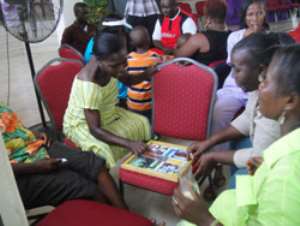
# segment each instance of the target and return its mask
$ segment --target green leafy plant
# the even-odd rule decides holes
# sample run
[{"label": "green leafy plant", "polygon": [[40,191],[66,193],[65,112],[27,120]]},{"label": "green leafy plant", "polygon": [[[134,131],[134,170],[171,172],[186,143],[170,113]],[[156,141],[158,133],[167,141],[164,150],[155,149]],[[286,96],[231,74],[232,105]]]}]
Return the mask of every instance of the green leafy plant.
[{"label": "green leafy plant", "polygon": [[89,17],[88,19],[90,23],[97,24],[107,13],[107,9],[109,0],[84,0],[84,2],[85,2],[89,5],[90,9]]}]

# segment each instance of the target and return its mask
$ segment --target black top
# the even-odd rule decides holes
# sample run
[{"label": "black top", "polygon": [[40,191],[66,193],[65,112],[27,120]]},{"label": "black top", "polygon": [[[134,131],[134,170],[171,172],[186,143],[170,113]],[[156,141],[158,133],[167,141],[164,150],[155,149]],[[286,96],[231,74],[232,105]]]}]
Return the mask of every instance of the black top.
[{"label": "black top", "polygon": [[207,37],[210,47],[208,52],[202,53],[198,51],[194,54],[192,58],[199,62],[207,65],[215,61],[222,60],[226,60],[227,58],[227,39],[230,32],[226,31],[219,31],[210,30],[206,31],[200,32]]}]

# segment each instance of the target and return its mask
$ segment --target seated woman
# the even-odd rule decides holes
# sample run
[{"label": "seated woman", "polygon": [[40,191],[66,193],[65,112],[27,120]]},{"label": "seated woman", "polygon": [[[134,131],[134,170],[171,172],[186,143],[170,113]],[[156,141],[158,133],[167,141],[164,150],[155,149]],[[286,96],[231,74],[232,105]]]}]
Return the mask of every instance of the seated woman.
[{"label": "seated woman", "polygon": [[64,118],[64,134],[84,151],[92,151],[105,159],[110,168],[122,157],[126,154],[128,150],[137,153],[143,152],[147,146],[142,142],[151,138],[150,127],[148,120],[144,117],[116,106],[118,93],[116,84],[117,79],[129,86],[150,78],[154,71],[151,67],[139,76],[131,76],[126,73],[127,59],[127,54],[125,42],[122,36],[108,32],[98,32],[95,38],[94,51],[94,56],[91,61],[87,64],[75,78],[73,84],[67,109]]},{"label": "seated woman", "polygon": [[17,185],[24,204],[25,208],[32,208],[47,205],[51,205],[55,206],[67,200],[78,199],[93,199],[100,202],[106,202],[107,200],[113,205],[120,208],[127,208],[116,186],[105,165],[105,160],[96,156],[94,153],[80,151],[71,149],[64,145],[59,143],[54,143],[50,145],[46,137],[31,131],[25,128],[15,112],[0,103],[0,129],[16,179]]},{"label": "seated woman", "polygon": [[229,32],[225,30],[226,5],[225,1],[217,0],[211,0],[207,2],[205,9],[206,17],[206,24],[205,26],[206,30],[196,34],[189,38],[186,43],[179,48],[176,49],[175,54],[176,57],[189,57],[194,59],[202,63],[207,65],[214,61],[220,60],[224,60],[227,58],[226,45]]},{"label": "seated woman", "polygon": [[300,133],[300,67],[299,63],[300,53],[300,46],[290,46],[279,49],[274,56],[265,76],[262,73],[259,94],[259,108],[263,116],[279,122],[281,129],[281,138],[265,150],[263,156],[263,162],[258,168],[253,176],[247,175],[237,177],[237,185],[236,189],[223,192],[212,205],[208,211],[208,206],[201,196],[191,191],[194,198],[193,200],[184,197],[180,191],[176,190],[173,200],[173,204],[176,214],[198,225],[204,226],[215,225],[235,226],[256,225],[268,226],[271,225],[280,225],[291,226],[300,225],[299,211],[300,207],[300,145],[299,141]]}]

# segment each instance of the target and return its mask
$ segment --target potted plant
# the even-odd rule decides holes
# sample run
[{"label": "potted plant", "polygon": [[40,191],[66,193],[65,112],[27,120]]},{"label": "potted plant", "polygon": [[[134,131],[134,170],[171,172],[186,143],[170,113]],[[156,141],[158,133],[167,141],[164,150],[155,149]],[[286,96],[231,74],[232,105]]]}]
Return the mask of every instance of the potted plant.
[{"label": "potted plant", "polygon": [[84,0],[84,2],[85,2],[89,5],[90,9],[89,17],[88,19],[90,23],[97,24],[107,13],[107,9],[109,0]]}]

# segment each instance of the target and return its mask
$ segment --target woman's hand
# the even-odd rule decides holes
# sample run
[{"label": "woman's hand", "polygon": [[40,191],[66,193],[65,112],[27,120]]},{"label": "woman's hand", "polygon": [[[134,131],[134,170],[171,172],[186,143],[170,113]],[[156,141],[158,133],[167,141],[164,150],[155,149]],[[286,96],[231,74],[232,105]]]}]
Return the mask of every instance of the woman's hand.
[{"label": "woman's hand", "polygon": [[176,214],[178,216],[181,218],[185,219],[198,225],[206,225],[207,222],[212,222],[213,220],[211,216],[208,211],[208,206],[204,199],[198,194],[192,190],[192,187],[190,190],[193,199],[185,197],[181,191],[177,188],[176,190],[175,188],[174,194],[172,200],[172,204]]},{"label": "woman's hand", "polygon": [[188,147],[188,150],[191,154],[192,152],[193,160],[193,164],[195,164],[199,158],[203,153],[207,151],[210,146],[209,146],[208,142],[204,141],[202,142],[196,142],[192,144],[192,145]]},{"label": "woman's hand", "polygon": [[129,141],[127,147],[127,148],[135,154],[139,155],[140,154],[141,154],[146,151],[148,147],[147,146],[144,142],[138,141]]},{"label": "woman's hand", "polygon": [[198,178],[202,176],[205,176],[209,174],[215,165],[216,163],[214,156],[215,153],[213,152],[209,152],[211,153],[206,153],[201,155],[194,164],[193,167],[194,167],[193,169],[195,177]]},{"label": "woman's hand", "polygon": [[254,175],[256,170],[257,170],[258,167],[262,164],[263,160],[263,158],[259,156],[255,156],[257,157],[253,157],[247,161],[247,168],[248,172],[250,175]]}]

